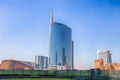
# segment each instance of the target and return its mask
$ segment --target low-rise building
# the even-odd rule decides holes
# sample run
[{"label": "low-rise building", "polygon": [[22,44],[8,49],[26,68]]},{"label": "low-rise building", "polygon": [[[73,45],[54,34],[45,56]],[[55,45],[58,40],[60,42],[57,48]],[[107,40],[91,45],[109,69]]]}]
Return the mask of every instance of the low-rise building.
[{"label": "low-rise building", "polygon": [[103,60],[102,59],[98,59],[97,61],[96,59],[94,63],[95,69],[107,70],[111,70],[120,71],[120,63],[115,63],[107,64],[103,65]]},{"label": "low-rise building", "polygon": [[97,70],[98,67],[98,69],[102,67],[103,65],[103,59],[97,59],[96,61],[95,59],[94,65]]},{"label": "low-rise building", "polygon": [[27,64],[25,64],[25,63],[21,61],[8,59],[9,60],[3,60],[0,65],[0,69],[13,70],[11,69],[16,70],[24,70],[22,69],[27,70],[33,70],[34,68],[34,66]]}]

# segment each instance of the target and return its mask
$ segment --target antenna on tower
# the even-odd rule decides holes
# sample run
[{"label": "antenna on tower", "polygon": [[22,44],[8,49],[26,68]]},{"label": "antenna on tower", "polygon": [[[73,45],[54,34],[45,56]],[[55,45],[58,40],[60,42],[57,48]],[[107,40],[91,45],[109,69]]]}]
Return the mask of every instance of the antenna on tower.
[{"label": "antenna on tower", "polygon": [[50,23],[52,26],[53,22],[53,9],[52,9],[50,17]]}]

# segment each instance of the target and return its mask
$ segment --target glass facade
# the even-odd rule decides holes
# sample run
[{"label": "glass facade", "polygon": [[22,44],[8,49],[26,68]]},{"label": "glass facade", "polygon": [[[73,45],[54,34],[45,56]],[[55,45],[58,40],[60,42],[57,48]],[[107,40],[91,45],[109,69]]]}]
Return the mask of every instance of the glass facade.
[{"label": "glass facade", "polygon": [[71,28],[70,28],[65,25],[60,23],[55,22],[51,25],[50,40],[50,55],[49,64],[52,66],[66,66],[70,68],[72,68],[72,38],[71,34],[72,34]]},{"label": "glass facade", "polygon": [[103,59],[103,63],[104,65],[107,64],[111,64],[112,62],[112,60],[110,50],[97,50],[97,59]]},{"label": "glass facade", "polygon": [[35,63],[37,64],[36,69],[39,70],[46,70],[48,67],[48,57],[44,56],[41,56],[37,55],[36,57],[35,55]]}]

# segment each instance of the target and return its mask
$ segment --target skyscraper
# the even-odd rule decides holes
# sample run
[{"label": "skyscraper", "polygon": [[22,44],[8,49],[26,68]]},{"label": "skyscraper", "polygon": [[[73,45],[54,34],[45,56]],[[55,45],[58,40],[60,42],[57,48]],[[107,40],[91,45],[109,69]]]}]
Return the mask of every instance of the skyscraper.
[{"label": "skyscraper", "polygon": [[103,63],[104,65],[107,64],[111,64],[112,62],[112,60],[110,50],[97,50],[97,59],[103,59]]},{"label": "skyscraper", "polygon": [[72,45],[72,32],[71,28],[68,27],[68,26],[61,23],[55,22],[53,20],[53,13],[50,20],[51,27],[50,30],[50,53],[49,66],[53,68],[54,69],[72,69],[73,65],[73,60],[72,62],[73,58],[73,53],[72,48],[73,50]]}]

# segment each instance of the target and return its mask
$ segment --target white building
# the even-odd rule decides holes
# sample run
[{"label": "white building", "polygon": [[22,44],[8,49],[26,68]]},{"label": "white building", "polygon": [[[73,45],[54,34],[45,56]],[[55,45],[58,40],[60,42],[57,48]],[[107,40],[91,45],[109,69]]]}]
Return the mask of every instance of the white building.
[{"label": "white building", "polygon": [[34,62],[24,61],[19,61],[25,64],[33,67],[34,69],[35,70],[36,70],[36,66],[39,65]]},{"label": "white building", "polygon": [[107,64],[111,64],[112,62],[112,60],[110,50],[97,50],[97,59],[103,59],[103,63],[104,65]]},{"label": "white building", "polygon": [[37,70],[46,70],[48,67],[48,57],[44,56],[40,56],[38,55],[36,56],[35,57],[35,63],[37,64],[36,67]]}]

